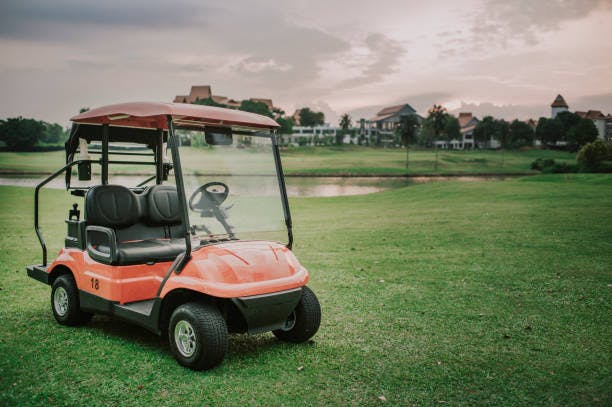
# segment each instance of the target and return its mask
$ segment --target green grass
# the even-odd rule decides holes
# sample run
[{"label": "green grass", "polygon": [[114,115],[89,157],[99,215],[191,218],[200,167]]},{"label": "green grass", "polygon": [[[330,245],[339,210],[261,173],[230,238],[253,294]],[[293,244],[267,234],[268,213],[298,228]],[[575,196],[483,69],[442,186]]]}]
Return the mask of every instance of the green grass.
[{"label": "green grass", "polygon": [[[406,151],[401,149],[388,149],[351,146],[341,147],[307,147],[283,149],[281,153],[284,167],[287,174],[309,174],[313,175],[332,174],[377,174],[402,175],[407,173],[416,174],[431,173],[450,174],[473,173],[525,173],[531,171],[530,166],[536,158],[551,158],[560,162],[575,163],[575,154],[557,151],[535,149],[527,151],[439,151],[437,172],[435,168],[435,152],[431,150],[410,150],[410,169],[406,170]],[[37,172],[50,173],[59,168],[65,160],[63,151],[53,152],[19,153],[0,152],[0,171]],[[187,166],[191,162],[199,162],[200,156],[197,150],[185,147],[182,152],[183,160]],[[127,166],[123,170],[135,169]],[[136,167],[141,171],[143,167]]]},{"label": "green grass", "polygon": [[[48,287],[26,277],[24,266],[39,261],[39,248],[31,227],[32,189],[2,186],[0,195],[0,405],[378,405],[383,395],[390,405],[608,405],[612,404],[612,175],[548,175],[515,180],[465,183],[449,182],[417,185],[366,196],[292,199],[296,239],[295,252],[311,274],[310,286],[318,295],[324,312],[321,328],[313,343],[301,345],[280,344],[271,334],[231,337],[228,355],[222,365],[209,372],[192,372],[177,365],[163,342],[143,330],[103,316],[83,328],[69,328],[58,325],[51,314]],[[64,232],[61,222],[67,210],[63,191],[47,191],[48,219],[57,218],[56,227],[47,233],[59,240]]]}]

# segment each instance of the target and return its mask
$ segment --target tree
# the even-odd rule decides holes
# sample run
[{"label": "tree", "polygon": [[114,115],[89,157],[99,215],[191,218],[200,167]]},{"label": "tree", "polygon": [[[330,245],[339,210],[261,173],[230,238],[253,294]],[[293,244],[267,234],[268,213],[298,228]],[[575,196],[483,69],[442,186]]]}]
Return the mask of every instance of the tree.
[{"label": "tree", "polygon": [[59,124],[55,123],[54,124],[48,123],[44,123],[45,131],[40,135],[39,141],[50,144],[55,144],[61,141],[66,136],[63,128]]},{"label": "tree", "polygon": [[497,124],[495,119],[491,116],[485,116],[476,126],[474,130],[474,141],[480,144],[484,144],[488,143],[495,134],[497,130]]},{"label": "tree", "polygon": [[557,141],[561,141],[565,138],[565,134],[562,122],[560,120],[543,118],[543,117],[539,119],[538,124],[536,128],[536,138],[540,140],[542,144],[547,144],[549,145],[556,144]]},{"label": "tree", "polygon": [[341,134],[337,133],[336,134],[336,144],[340,145],[342,142],[344,135],[347,134],[349,129],[352,125],[352,121],[350,116],[347,112],[341,116],[339,123],[340,126],[342,130]]},{"label": "tree", "polygon": [[402,143],[406,149],[406,168],[409,169],[409,145],[416,141],[417,126],[418,128],[419,122],[417,116],[413,114],[409,115],[404,115],[400,117],[399,125],[396,131]]},{"label": "tree", "polygon": [[443,132],[444,139],[450,142],[450,141],[454,139],[459,140],[461,139],[461,135],[460,126],[458,119],[453,116],[448,115]]},{"label": "tree", "polygon": [[612,143],[601,141],[603,140],[595,140],[594,142],[588,143],[581,148],[577,155],[577,160],[582,168],[588,171],[599,171],[604,161],[608,161],[612,162]]},{"label": "tree", "polygon": [[308,127],[313,127],[319,125],[324,125],[324,113],[320,112],[315,112],[306,107],[299,110],[299,114],[300,120],[300,125]]},{"label": "tree", "polygon": [[45,123],[34,119],[26,119],[21,116],[17,118],[9,118],[5,120],[0,120],[0,140],[4,142],[8,150],[15,151],[27,151],[32,149],[37,142],[42,136],[45,131]]},{"label": "tree", "polygon": [[588,143],[594,142],[598,136],[598,131],[592,120],[588,119],[579,118],[578,122],[571,128],[569,130],[567,134],[568,143],[570,144],[570,148],[575,151]]},{"label": "tree", "polygon": [[276,119],[277,123],[281,126],[279,130],[280,134],[292,134],[293,132],[293,120],[290,118],[278,117],[280,118]]},{"label": "tree", "polygon": [[273,114],[265,103],[256,101],[248,100],[243,100],[240,105],[239,110],[245,111],[262,115],[267,116],[272,118]]},{"label": "tree", "polygon": [[503,119],[495,120],[495,127],[494,138],[498,140],[502,149],[510,148],[510,124]]},{"label": "tree", "polygon": [[531,126],[524,122],[516,119],[510,124],[509,131],[509,144],[512,148],[516,148],[533,145],[534,131]]},{"label": "tree", "polygon": [[449,116],[445,108],[440,105],[436,105],[434,104],[428,112],[428,116],[425,121],[426,126],[435,146],[435,162],[434,171],[437,171],[438,167],[438,150],[436,141],[440,140],[442,134],[446,126],[447,121]]},{"label": "tree", "polygon": [[559,112],[555,118],[561,125],[566,133],[573,127],[577,125],[582,118],[574,113],[567,111]]},{"label": "tree", "polygon": [[201,99],[197,98],[192,104],[203,105],[207,106],[220,107],[227,107],[227,106],[217,102],[212,99],[212,97],[208,97],[210,98]]}]

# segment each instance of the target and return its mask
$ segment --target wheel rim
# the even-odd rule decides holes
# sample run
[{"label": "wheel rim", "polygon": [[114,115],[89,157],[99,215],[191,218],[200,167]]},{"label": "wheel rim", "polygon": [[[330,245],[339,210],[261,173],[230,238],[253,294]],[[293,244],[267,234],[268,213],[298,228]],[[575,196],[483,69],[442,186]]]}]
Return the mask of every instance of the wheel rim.
[{"label": "wheel rim", "polygon": [[183,357],[188,357],[192,356],[195,351],[196,347],[196,341],[195,332],[192,325],[188,321],[182,320],[175,325],[174,334],[175,342],[177,346],[178,350]]},{"label": "wheel rim", "polygon": [[295,311],[291,313],[285,322],[285,323],[284,327],[280,328],[284,331],[289,331],[294,328],[296,321],[296,316]]},{"label": "wheel rim", "polygon": [[68,299],[68,295],[64,287],[57,287],[54,293],[54,308],[56,312],[59,316],[63,316],[67,313],[69,304]]}]

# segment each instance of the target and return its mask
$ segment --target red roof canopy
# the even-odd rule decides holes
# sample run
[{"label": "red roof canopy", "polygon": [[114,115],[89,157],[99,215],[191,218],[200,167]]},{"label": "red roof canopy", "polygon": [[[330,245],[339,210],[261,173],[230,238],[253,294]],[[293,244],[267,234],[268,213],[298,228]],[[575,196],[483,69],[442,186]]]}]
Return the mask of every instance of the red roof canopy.
[{"label": "red roof canopy", "polygon": [[173,122],[180,126],[195,127],[200,127],[204,125],[235,126],[251,128],[272,129],[280,127],[275,121],[268,117],[252,113],[230,109],[209,106],[179,103],[136,102],[103,106],[87,111],[71,118],[71,121],[78,123],[101,124],[107,124],[115,126],[120,126],[159,129],[167,129],[167,115],[172,116]]}]

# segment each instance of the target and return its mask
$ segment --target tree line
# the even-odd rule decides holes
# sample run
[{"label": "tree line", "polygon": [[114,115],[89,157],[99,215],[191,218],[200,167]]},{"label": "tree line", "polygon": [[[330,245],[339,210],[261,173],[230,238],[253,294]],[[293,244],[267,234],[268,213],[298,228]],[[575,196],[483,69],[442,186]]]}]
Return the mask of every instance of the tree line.
[{"label": "tree line", "polygon": [[50,123],[43,121],[19,116],[14,118],[8,118],[0,121],[0,140],[5,144],[4,149],[10,151],[31,151],[42,148],[61,145],[67,138],[69,130],[56,123]]},{"label": "tree line", "polygon": [[[496,140],[502,149],[514,149],[533,145],[536,139],[544,146],[555,146],[561,141],[572,151],[576,151],[588,143],[595,141],[598,135],[597,129],[591,120],[579,116],[570,112],[562,112],[552,119],[541,117],[535,128],[523,121],[516,119],[511,122],[490,116],[486,116],[476,124],[473,132],[474,142],[484,146],[492,140]],[[420,127],[416,115],[402,116],[396,131],[398,135],[398,141],[404,146],[411,144],[418,144],[431,147],[438,141],[462,140],[461,130],[458,119],[447,112],[445,108],[439,105],[434,105],[428,112],[427,116]]]},{"label": "tree line", "polygon": [[[292,117],[286,117],[284,111],[279,108],[270,109],[268,105],[259,101],[247,100],[243,100],[237,109],[243,111],[254,113],[273,118],[280,125],[279,132],[282,134],[292,134],[295,123]],[[307,107],[304,107],[298,110],[300,118],[300,126],[312,127],[324,124],[325,116],[323,112],[314,111]],[[229,106],[217,102],[210,98],[198,99],[192,103],[203,105],[227,108]]]}]

